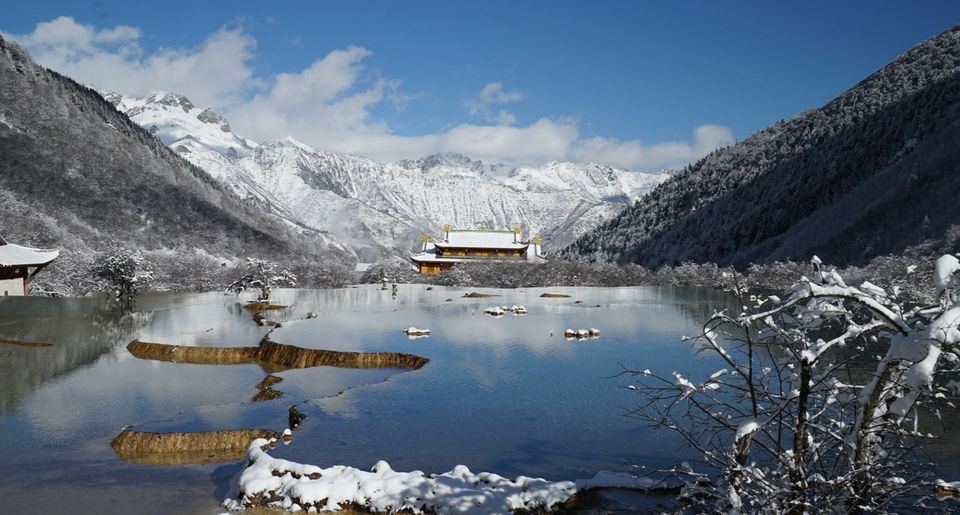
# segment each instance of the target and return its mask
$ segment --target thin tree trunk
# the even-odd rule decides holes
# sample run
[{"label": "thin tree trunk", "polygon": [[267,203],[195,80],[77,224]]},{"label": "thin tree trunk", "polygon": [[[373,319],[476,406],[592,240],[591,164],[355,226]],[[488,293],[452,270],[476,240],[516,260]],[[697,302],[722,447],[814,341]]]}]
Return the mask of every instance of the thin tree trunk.
[{"label": "thin tree trunk", "polygon": [[798,400],[797,423],[794,435],[793,450],[793,457],[794,463],[789,475],[793,492],[792,498],[792,505],[789,511],[790,515],[802,515],[805,511],[806,485],[805,462],[809,449],[807,426],[807,406],[810,393],[810,385],[812,364],[801,358],[800,365],[800,380]]},{"label": "thin tree trunk", "polygon": [[847,501],[847,513],[852,515],[862,513],[861,507],[872,485],[872,479],[870,457],[871,437],[876,431],[875,424],[879,422],[872,418],[883,397],[893,374],[899,368],[899,360],[889,362],[880,375],[863,408],[863,412],[858,433],[856,435],[856,444],[852,466],[855,475],[852,487],[853,492]]}]

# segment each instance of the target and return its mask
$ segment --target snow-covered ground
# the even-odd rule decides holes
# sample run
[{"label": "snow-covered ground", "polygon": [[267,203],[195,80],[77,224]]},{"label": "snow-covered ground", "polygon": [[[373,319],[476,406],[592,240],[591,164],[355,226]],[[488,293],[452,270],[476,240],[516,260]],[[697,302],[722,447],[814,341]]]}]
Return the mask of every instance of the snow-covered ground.
[{"label": "snow-covered ground", "polygon": [[104,97],[142,126],[153,131],[175,151],[229,186],[243,198],[251,199],[283,219],[328,233],[363,260],[373,261],[388,254],[402,254],[416,246],[422,233],[438,234],[445,223],[457,228],[487,228],[508,229],[522,224],[526,236],[542,235],[547,250],[560,248],[616,213],[666,179],[668,174],[625,171],[595,164],[555,162],[540,166],[488,164],[457,154],[444,154],[386,164],[364,158],[317,150],[291,137],[259,144],[232,132],[226,119],[211,110],[198,108],[183,96],[160,92],[139,99],[106,92]]},{"label": "snow-covered ground", "polygon": [[601,472],[586,480],[552,482],[543,479],[520,476],[513,480],[491,473],[474,473],[462,464],[443,474],[426,474],[420,471],[400,472],[392,470],[386,461],[378,461],[369,472],[346,466],[319,467],[271,457],[263,448],[272,444],[266,439],[257,439],[249,445],[247,466],[234,480],[231,490],[222,505],[231,510],[241,510],[252,506],[267,505],[291,511],[333,511],[355,504],[373,512],[394,513],[401,512],[424,513],[497,514],[526,509],[548,509],[566,501],[578,491],[607,487],[645,490],[659,485],[652,479],[611,472]]}]

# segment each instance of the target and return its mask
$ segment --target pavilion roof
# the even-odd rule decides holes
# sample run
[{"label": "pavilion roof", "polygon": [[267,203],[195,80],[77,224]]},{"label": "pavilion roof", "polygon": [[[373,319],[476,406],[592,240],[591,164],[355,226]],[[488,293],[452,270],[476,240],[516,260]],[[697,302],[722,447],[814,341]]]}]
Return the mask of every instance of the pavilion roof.
[{"label": "pavilion roof", "polygon": [[8,243],[0,238],[0,266],[6,267],[17,266],[38,266],[45,265],[55,259],[59,256],[59,250],[41,249],[37,249]]}]

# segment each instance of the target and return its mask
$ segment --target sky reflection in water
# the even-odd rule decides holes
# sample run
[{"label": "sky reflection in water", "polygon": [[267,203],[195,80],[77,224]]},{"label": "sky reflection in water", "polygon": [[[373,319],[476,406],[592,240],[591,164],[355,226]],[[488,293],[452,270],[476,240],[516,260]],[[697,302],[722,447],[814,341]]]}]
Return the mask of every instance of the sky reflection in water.
[{"label": "sky reflection in water", "polygon": [[[700,323],[730,302],[723,293],[700,290],[640,288],[576,288],[493,291],[504,296],[487,299],[462,299],[466,290],[402,285],[396,298],[375,286],[334,290],[280,290],[275,297],[292,309],[269,314],[284,324],[270,335],[276,342],[331,350],[408,352],[431,358],[422,370],[356,370],[325,367],[280,372],[282,398],[254,404],[250,400],[265,372],[255,365],[190,365],[136,359],[124,347],[131,339],[202,346],[255,346],[268,329],[256,326],[232,295],[152,295],[139,301],[136,314],[120,317],[95,299],[0,299],[0,337],[52,342],[54,347],[39,349],[0,347],[0,434],[4,438],[0,493],[9,509],[55,512],[59,502],[78,513],[94,513],[108,505],[111,511],[212,512],[235,465],[146,466],[123,463],[113,454],[108,443],[125,425],[156,431],[259,427],[283,429],[288,406],[297,403],[309,417],[292,445],[276,449],[276,456],[322,465],[343,464],[365,468],[384,458],[397,470],[446,471],[460,462],[475,470],[563,479],[586,477],[601,469],[618,470],[635,463],[656,466],[673,463],[686,453],[679,441],[622,415],[632,401],[626,377],[612,378],[624,366],[701,376],[719,365],[706,356],[694,356],[680,336],[697,333]],[[529,315],[494,318],[481,312],[490,305],[526,305]],[[602,338],[579,341],[562,338],[563,329],[600,328]],[[400,332],[409,325],[432,329],[432,337],[412,340]],[[51,481],[68,483],[62,494],[50,498]],[[540,299],[543,291],[562,291],[572,298]],[[317,312],[318,318],[296,321],[308,312]]]}]

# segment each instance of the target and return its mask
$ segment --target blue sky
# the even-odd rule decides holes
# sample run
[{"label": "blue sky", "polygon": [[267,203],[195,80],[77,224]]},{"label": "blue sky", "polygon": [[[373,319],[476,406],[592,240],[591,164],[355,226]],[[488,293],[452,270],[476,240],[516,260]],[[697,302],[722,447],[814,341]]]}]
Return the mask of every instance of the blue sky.
[{"label": "blue sky", "polygon": [[[158,3],[120,2],[25,2],[5,12],[0,31],[20,41],[41,62],[83,81],[124,93],[141,94],[153,89],[175,90],[225,113],[240,133],[261,140],[293,136],[319,148],[356,153],[386,160],[438,151],[460,151],[486,160],[539,161],[558,159],[591,160],[638,170],[677,166],[717,146],[824,103],[919,42],[960,22],[960,2],[627,2],[623,1],[405,2],[166,2]],[[41,25],[63,17],[56,25]]]}]

